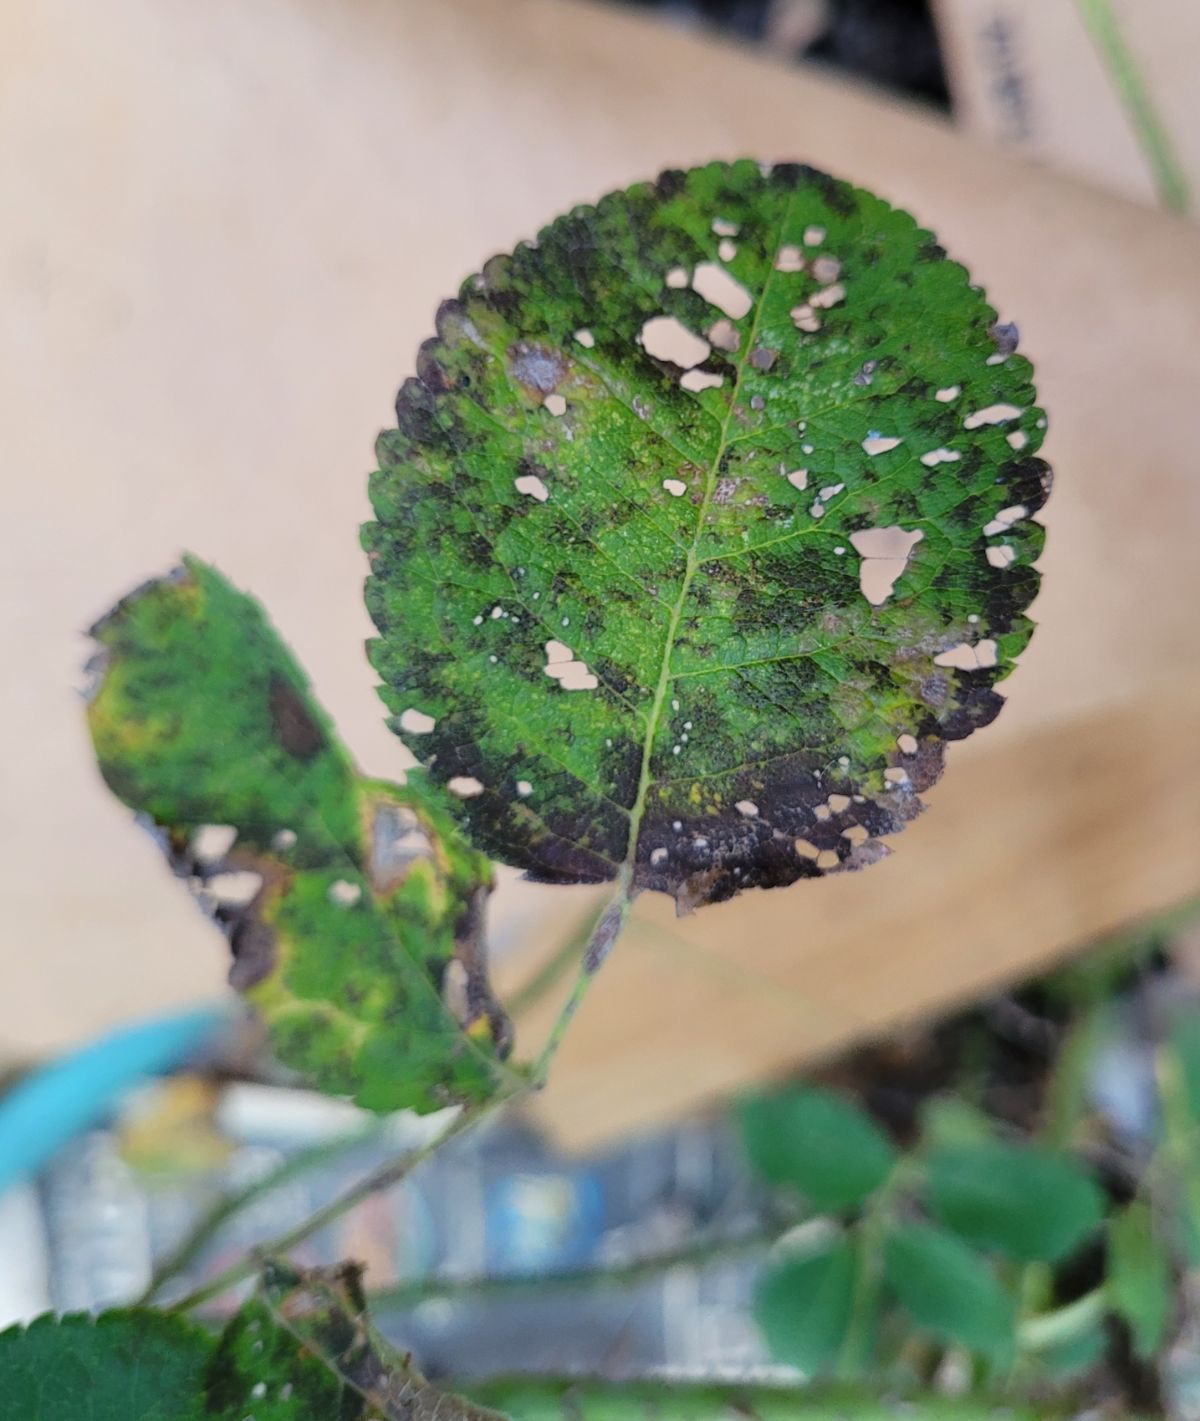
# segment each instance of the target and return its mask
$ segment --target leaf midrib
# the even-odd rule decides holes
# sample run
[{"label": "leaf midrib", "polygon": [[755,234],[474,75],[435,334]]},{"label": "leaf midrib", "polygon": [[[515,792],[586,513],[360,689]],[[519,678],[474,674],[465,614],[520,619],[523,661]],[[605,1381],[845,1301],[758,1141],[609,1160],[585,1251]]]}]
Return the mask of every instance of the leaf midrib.
[{"label": "leaf midrib", "polygon": [[762,318],[776,269],[771,253],[777,250],[790,221],[795,199],[794,192],[789,194],[774,240],[765,250],[770,265],[755,304],[753,321],[737,363],[737,372],[717,444],[707,471],[704,495],[698,510],[694,534],[688,550],[679,594],[672,609],[663,650],[658,679],[643,742],[638,786],[630,817],[629,837],[620,875],[621,890],[627,892],[632,883],[641,826],[651,782],[650,766],[664,706],[673,677],[670,670],[677,632],[696,572],[703,564],[698,552],[723,460],[730,443],[729,434],[747,364],[755,347]]}]

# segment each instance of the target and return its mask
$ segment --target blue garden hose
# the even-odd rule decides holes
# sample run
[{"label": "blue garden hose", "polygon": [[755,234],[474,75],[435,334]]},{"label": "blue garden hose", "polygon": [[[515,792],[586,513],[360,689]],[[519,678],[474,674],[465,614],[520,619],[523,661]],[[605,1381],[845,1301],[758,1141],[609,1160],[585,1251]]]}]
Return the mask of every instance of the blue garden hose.
[{"label": "blue garden hose", "polygon": [[108,1034],[26,1075],[0,1101],[0,1194],[20,1180],[39,1171],[72,1137],[106,1117],[128,1089],[183,1062],[229,1019],[229,1007],[213,1005],[142,1021]]}]

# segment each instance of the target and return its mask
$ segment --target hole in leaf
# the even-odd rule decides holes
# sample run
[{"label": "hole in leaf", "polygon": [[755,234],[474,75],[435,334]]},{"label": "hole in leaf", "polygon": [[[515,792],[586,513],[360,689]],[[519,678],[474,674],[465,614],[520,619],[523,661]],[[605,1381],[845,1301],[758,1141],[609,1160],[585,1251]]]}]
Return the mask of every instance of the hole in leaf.
[{"label": "hole in leaf", "polygon": [[807,839],[797,838],[794,842],[795,851],[798,856],[816,861],[821,851]]},{"label": "hole in leaf", "polygon": [[1027,446],[1028,442],[1028,437],[1024,431],[1020,430],[1016,430],[1008,434],[1006,437],[1008,443],[1015,451],[1019,452]]},{"label": "hole in leaf", "polygon": [[484,786],[478,779],[472,776],[456,776],[449,779],[446,786],[450,792],[462,798],[471,798],[483,793]]},{"label": "hole in leaf", "polygon": [[825,240],[826,232],[824,228],[816,225],[810,225],[805,231],[803,239],[806,246],[818,246]]},{"label": "hole in leaf", "polygon": [[922,455],[920,461],[924,466],[932,468],[941,463],[958,462],[961,457],[960,453],[941,446]]},{"label": "hole in leaf", "polygon": [[593,333],[587,329],[581,329],[574,332],[574,337],[577,342],[586,348],[592,348],[595,344],[595,339]]},{"label": "hole in leaf", "polygon": [[533,787],[531,782],[524,780],[517,780],[516,787],[518,795],[524,798],[532,794]]},{"label": "hole in leaf", "polygon": [[1013,524],[1028,516],[1028,509],[1023,505],[1015,505],[1001,510],[983,529],[984,536],[994,536],[1009,530]]},{"label": "hole in leaf", "polygon": [[1004,569],[1011,565],[1016,559],[1016,551],[1010,544],[989,546],[986,552],[987,560],[990,565],[998,569]]},{"label": "hole in leaf", "polygon": [[667,286],[674,289],[682,289],[688,285],[688,273],[684,267],[675,267],[668,271],[665,278]]},{"label": "hole in leaf", "polygon": [[705,360],[711,352],[708,342],[687,329],[676,317],[660,315],[651,318],[642,326],[641,336],[643,347],[650,355],[684,368],[695,366]]},{"label": "hole in leaf", "polygon": [[841,261],[836,257],[829,254],[822,254],[813,260],[811,269],[814,279],[819,283],[826,286],[836,282],[841,272]]},{"label": "hole in leaf", "polygon": [[738,224],[727,219],[717,218],[711,222],[711,230],[719,236],[730,237],[738,235],[740,229]]},{"label": "hole in leaf", "polygon": [[673,497],[681,497],[686,491],[688,485],[681,480],[670,478],[663,480],[662,485]]},{"label": "hole in leaf", "polygon": [[961,388],[958,384],[937,390],[935,394],[935,399],[940,402],[945,403],[953,401],[961,392]]},{"label": "hole in leaf", "polygon": [[998,403],[986,407],[968,415],[964,421],[964,428],[971,429],[1002,423],[1020,416],[1022,410],[1013,404]]},{"label": "hole in leaf", "polygon": [[736,256],[738,248],[736,244],[731,240],[725,239],[720,242],[718,249],[718,253],[720,260],[727,263],[732,261]]},{"label": "hole in leaf", "polygon": [[862,442],[862,448],[869,457],[874,457],[880,454],[888,452],[899,446],[903,441],[902,437],[884,436],[872,430]]},{"label": "hole in leaf", "polygon": [[842,283],[837,282],[820,291],[813,294],[809,299],[809,305],[816,309],[829,309],[843,301],[846,295],[846,288]]},{"label": "hole in leaf", "polygon": [[898,737],[897,744],[902,753],[909,755],[916,754],[918,747],[918,743],[916,739],[912,734],[904,733]]},{"label": "hole in leaf", "polygon": [[551,393],[544,398],[543,405],[552,416],[559,417],[565,413],[567,406],[566,399],[561,394]]},{"label": "hole in leaf", "polygon": [[723,375],[698,369],[692,369],[685,372],[680,381],[680,387],[694,393],[710,388],[722,387],[724,380]]},{"label": "hole in leaf", "polygon": [[735,808],[739,813],[745,817],[755,817],[759,814],[758,806],[752,801],[746,800],[742,800],[735,803]]},{"label": "hole in leaf", "polygon": [[740,336],[736,328],[728,318],[723,318],[713,324],[707,333],[708,338],[714,347],[730,353],[738,351],[740,344]]},{"label": "hole in leaf", "polygon": [[692,278],[692,289],[730,318],[737,320],[748,314],[753,303],[750,293],[723,267],[716,263],[707,262],[697,265]]},{"label": "hole in leaf", "polygon": [[797,469],[787,473],[787,481],[799,490],[803,490],[807,487],[808,469]]},{"label": "hole in leaf", "polygon": [[205,882],[204,891],[223,907],[240,908],[247,906],[261,889],[263,880],[260,874],[247,870],[240,870],[216,874]]},{"label": "hole in leaf", "polygon": [[896,582],[907,566],[912,550],[924,535],[920,529],[910,533],[896,524],[888,527],[863,530],[851,535],[850,541],[862,559],[860,566],[860,587],[865,598],[872,606],[881,606],[891,595]]},{"label": "hole in leaf", "polygon": [[284,828],[278,831],[272,838],[272,847],[278,852],[286,852],[295,846],[298,838],[294,830]]},{"label": "hole in leaf", "polygon": [[206,865],[218,862],[225,858],[237,838],[237,829],[229,825],[202,825],[194,833],[190,842],[190,849],[193,857],[201,864]]},{"label": "hole in leaf", "polygon": [[793,245],[784,245],[778,251],[774,265],[776,270],[785,273],[795,273],[805,270],[805,259],[800,247]]},{"label": "hole in leaf", "polygon": [[562,642],[553,639],[545,643],[547,663],[543,669],[545,674],[558,682],[565,691],[596,689],[598,680],[583,661],[574,659],[574,653]]},{"label": "hole in leaf", "polygon": [[433,731],[436,725],[435,718],[414,708],[408,708],[400,716],[399,724],[402,731],[413,734],[427,734]]},{"label": "hole in leaf", "polygon": [[518,492],[534,498],[539,502],[546,502],[549,497],[549,490],[541,478],[535,475],[521,475],[514,480],[515,487]]},{"label": "hole in leaf", "polygon": [[342,907],[352,907],[360,901],[362,894],[361,885],[340,878],[330,885],[327,895],[330,902]]},{"label": "hole in leaf", "polygon": [[994,639],[986,639],[975,645],[963,642],[934,657],[934,665],[966,670],[974,670],[994,666],[997,662],[997,647]]},{"label": "hole in leaf", "polygon": [[810,304],[804,304],[791,309],[789,313],[794,324],[799,330],[808,333],[815,333],[821,329],[821,321]]}]

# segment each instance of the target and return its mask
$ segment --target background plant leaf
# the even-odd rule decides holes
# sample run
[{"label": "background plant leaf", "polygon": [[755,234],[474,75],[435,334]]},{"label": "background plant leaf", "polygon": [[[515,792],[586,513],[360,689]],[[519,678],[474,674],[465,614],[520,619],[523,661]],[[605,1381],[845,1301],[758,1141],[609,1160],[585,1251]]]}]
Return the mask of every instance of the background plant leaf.
[{"label": "background plant leaf", "polygon": [[773,1184],[789,1184],[802,1191],[818,1210],[840,1211],[859,1204],[885,1181],[897,1157],[894,1147],[871,1118],[850,1101],[826,1089],[796,1086],[773,1094],[748,1098],[739,1105],[738,1118],[745,1149],[754,1168]]},{"label": "background plant leaf", "polygon": [[925,1223],[902,1225],[888,1236],[883,1247],[886,1281],[917,1325],[945,1341],[958,1343],[1002,1365],[1013,1356],[1016,1307],[985,1261],[955,1236]]},{"label": "background plant leaf", "polygon": [[[380,436],[371,494],[377,520],[363,530],[372,570],[366,600],[380,635],[370,650],[395,727],[437,780],[457,789],[474,843],[542,880],[593,881],[617,876],[674,894],[681,908],[874,861],[941,772],[943,744],[990,722],[1002,702],[994,689],[1028,639],[1042,529],[1030,519],[1050,490],[1030,367],[966,273],[903,211],[806,167],[740,162],[666,174],[562,217],[510,256],[494,258],[447,303],[397,399],[398,427]],[[877,573],[895,585],[874,605],[859,580]]]},{"label": "background plant leaf", "polygon": [[489,861],[468,847],[419,770],[402,786],[360,778],[296,663],[256,603],[199,560],[189,558],[178,572],[139,588],[92,629],[99,646],[88,719],[101,772],[113,793],[155,825],[175,873],[184,878],[227,933],[235,956],[230,979],[261,1012],[276,1057],[325,1091],[352,1096],[369,1109],[429,1109],[493,1094],[509,1043],[507,1022],[487,987],[483,939],[484,911],[492,876]]},{"label": "background plant leaf", "polygon": [[849,1327],[857,1276],[855,1249],[849,1241],[842,1241],[833,1247],[803,1256],[785,1257],[771,1267],[760,1281],[755,1300],[755,1317],[772,1356],[779,1361],[796,1366],[811,1376],[819,1373],[835,1360]]},{"label": "background plant leaf", "polygon": [[15,1421],[166,1421],[198,1421],[205,1415],[202,1380],[212,1341],[202,1330],[183,1320],[147,1309],[109,1312],[94,1319],[81,1315],[40,1317],[25,1327],[14,1327],[0,1333],[0,1415]]},{"label": "background plant leaf", "polygon": [[1079,1245],[1102,1224],[1105,1198],[1090,1174],[1070,1157],[1034,1146],[1013,1146],[996,1141],[934,1149],[926,1163],[925,1199],[931,1212],[941,1223],[978,1247],[997,1250],[1020,1261],[1057,1261]]},{"label": "background plant leaf", "polygon": [[1151,1209],[1146,1203],[1136,1200],[1110,1218],[1108,1225],[1108,1291],[1113,1310],[1128,1323],[1136,1353],[1145,1358],[1153,1357],[1162,1344],[1171,1307],[1173,1274],[1169,1256],[1155,1228]]}]

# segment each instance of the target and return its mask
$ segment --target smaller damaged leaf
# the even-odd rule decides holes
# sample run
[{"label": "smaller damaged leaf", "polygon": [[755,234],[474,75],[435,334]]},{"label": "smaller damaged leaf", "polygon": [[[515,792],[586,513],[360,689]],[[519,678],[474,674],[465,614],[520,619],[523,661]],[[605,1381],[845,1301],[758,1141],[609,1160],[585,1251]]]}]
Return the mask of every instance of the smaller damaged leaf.
[{"label": "smaller damaged leaf", "polygon": [[210,1414],[261,1421],[423,1421],[504,1421],[503,1416],[430,1384],[405,1356],[399,1355],[378,1335],[367,1315],[358,1266],[349,1263],[327,1270],[302,1271],[284,1263],[269,1264],[258,1295],[245,1304],[223,1332],[207,1374],[207,1396]]},{"label": "smaller damaged leaf", "polygon": [[171,864],[227,934],[235,957],[229,978],[262,1015],[275,1057],[319,1088],[377,1110],[433,1109],[494,1094],[510,1044],[508,1024],[488,987],[483,945],[484,913],[492,878],[490,863],[467,846],[419,771],[403,787],[360,777],[300,670],[258,605],[203,562],[189,557],[182,568],[133,592],[91,630],[100,647],[87,715],[101,773],[113,794],[154,825]]}]

